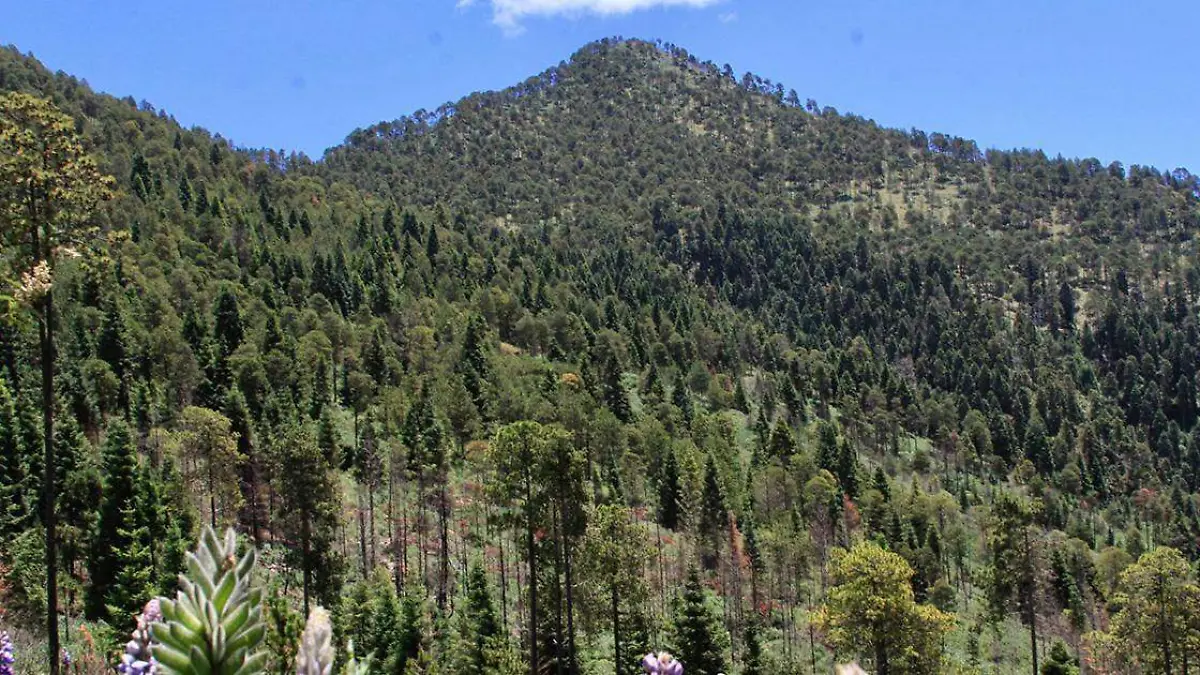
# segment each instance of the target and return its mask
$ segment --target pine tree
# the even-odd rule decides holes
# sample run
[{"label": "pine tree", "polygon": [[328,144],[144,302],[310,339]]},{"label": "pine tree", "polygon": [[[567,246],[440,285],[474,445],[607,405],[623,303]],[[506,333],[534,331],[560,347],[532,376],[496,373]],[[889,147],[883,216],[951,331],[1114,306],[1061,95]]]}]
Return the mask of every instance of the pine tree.
[{"label": "pine tree", "polygon": [[691,567],[683,593],[675,606],[672,636],[673,653],[679,659],[688,675],[717,675],[726,671],[726,657],[729,647],[729,636],[723,625],[722,617],[701,582],[699,571]]},{"label": "pine tree", "polygon": [[913,570],[900,555],[885,550],[875,543],[865,541],[848,550],[836,549],[831,566],[832,584],[827,599],[814,618],[814,624],[824,631],[839,651],[857,653],[868,660],[879,675],[898,673],[938,673],[944,636],[953,626],[954,618],[929,605],[920,605],[915,602],[911,581]]},{"label": "pine tree", "polygon": [[117,570],[113,585],[105,598],[107,614],[115,619],[134,615],[145,603],[148,598],[154,597],[156,590],[153,580],[153,562],[151,549],[149,545],[150,537],[149,528],[141,522],[139,509],[131,503],[121,514],[126,525],[118,530],[120,546],[114,549],[114,559]]},{"label": "pine tree", "polygon": [[795,437],[789,425],[781,417],[776,423],[770,435],[770,443],[769,456],[787,463],[797,451],[797,445]]},{"label": "pine tree", "polygon": [[278,521],[283,531],[299,547],[288,552],[302,573],[304,610],[307,615],[311,597],[336,598],[340,584],[341,562],[333,547],[341,499],[340,489],[330,465],[309,430],[304,427],[292,427],[279,439],[275,450],[279,469],[277,478],[280,501]]},{"label": "pine tree", "polygon": [[682,373],[678,373],[675,379],[672,389],[672,402],[682,413],[685,421],[690,422],[694,415],[694,410],[690,394],[684,381]]},{"label": "pine tree", "polygon": [[459,369],[463,382],[480,417],[485,423],[490,420],[491,390],[491,367],[486,349],[487,327],[481,316],[473,315],[468,322],[459,363]]},{"label": "pine tree", "polygon": [[647,534],[644,527],[634,521],[634,514],[629,508],[617,505],[604,505],[597,508],[590,524],[583,550],[583,556],[592,604],[598,609],[604,607],[613,636],[614,660],[616,672],[623,675],[636,675],[638,669],[637,658],[647,650],[646,636],[639,631],[646,623],[643,606],[649,594],[642,570],[651,557]]},{"label": "pine tree", "polygon": [[678,463],[676,457],[674,447],[667,446],[664,453],[663,469],[658,488],[658,519],[660,524],[670,530],[678,530],[680,525],[681,489]]},{"label": "pine tree", "polygon": [[702,557],[706,570],[715,568],[720,551],[720,543],[727,526],[728,521],[724,495],[720,483],[715,463],[710,453],[705,466],[703,494],[700,508],[699,533],[705,544]]},{"label": "pine tree", "polygon": [[245,330],[238,297],[235,291],[229,286],[222,286],[213,311],[214,315],[215,338],[222,359],[228,358],[241,344],[244,338]]},{"label": "pine tree", "polygon": [[46,100],[23,93],[10,93],[0,96],[0,196],[0,222],[4,241],[22,241],[14,267],[27,274],[21,291],[37,313],[41,385],[43,472],[41,483],[42,524],[45,529],[47,662],[50,675],[58,675],[60,663],[59,655],[56,497],[56,462],[54,457],[55,373],[56,359],[54,293],[57,253],[62,246],[89,239],[92,229],[92,216],[112,195],[112,178],[101,174],[94,158],[83,148],[74,120]]},{"label": "pine tree", "polygon": [[[110,616],[109,606],[131,611],[136,608],[124,604],[133,598],[133,594],[145,591],[145,581],[140,570],[123,568],[124,564],[138,562],[148,565],[149,560],[133,549],[140,544],[134,537],[149,535],[137,522],[135,502],[138,493],[140,468],[131,430],[123,421],[114,421],[109,425],[103,449],[103,500],[101,506],[99,524],[92,544],[88,567],[91,583],[88,589],[86,608],[88,616],[94,618],[106,618]],[[136,588],[121,588],[122,581],[134,583]],[[144,597],[133,605],[145,601]]]},{"label": "pine tree", "polygon": [[1037,636],[1040,605],[1049,594],[1045,576],[1045,548],[1036,529],[1035,517],[1040,507],[1040,501],[1031,502],[1007,493],[999,493],[991,510],[995,521],[989,537],[989,548],[992,554],[990,581],[987,590],[989,605],[997,617],[1004,616],[1009,606],[1014,605],[1023,623],[1028,626],[1034,675],[1038,675],[1038,640]]},{"label": "pine tree", "polygon": [[633,415],[628,394],[622,382],[623,370],[615,354],[610,353],[603,360],[601,364],[601,396],[605,404],[622,423],[630,423]]},{"label": "pine tree", "polygon": [[465,606],[459,615],[458,648],[455,658],[454,671],[466,673],[488,673],[498,668],[497,655],[507,644],[491,595],[485,571],[480,563],[476,562],[471,565],[465,584]]},{"label": "pine tree", "polygon": [[24,449],[21,444],[20,424],[14,399],[7,385],[5,378],[0,377],[0,536],[7,538],[24,529],[31,514],[26,498]]},{"label": "pine tree", "polygon": [[183,464],[186,469],[185,479],[191,486],[197,496],[203,495],[208,499],[204,502],[211,526],[215,529],[219,520],[228,523],[233,522],[241,505],[240,474],[245,457],[238,452],[238,436],[233,430],[231,420],[216,411],[190,405],[181,412],[181,444],[187,460]]},{"label": "pine tree", "polygon": [[759,621],[756,616],[747,623],[743,638],[745,647],[744,651],[742,675],[764,675],[768,672],[765,664],[759,625]]}]

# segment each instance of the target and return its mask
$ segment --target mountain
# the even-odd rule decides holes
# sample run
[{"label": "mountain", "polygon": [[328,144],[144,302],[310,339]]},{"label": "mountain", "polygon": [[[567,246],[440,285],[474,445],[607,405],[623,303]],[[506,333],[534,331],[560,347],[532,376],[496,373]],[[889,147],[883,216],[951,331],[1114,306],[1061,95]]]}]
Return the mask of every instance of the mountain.
[{"label": "mountain", "polygon": [[[89,254],[56,270],[59,559],[67,618],[110,622],[119,634],[147,596],[173,589],[184,551],[202,523],[231,524],[267,550],[280,631],[302,598],[333,606],[335,628],[389,670],[441,659],[464,672],[534,658],[544,667],[613,669],[612,637],[626,656],[669,645],[683,660],[751,672],[760,658],[784,670],[854,652],[882,670],[895,647],[902,672],[974,672],[986,652],[1003,673],[1036,668],[1021,623],[1054,663],[1128,655],[1149,665],[1122,610],[1136,593],[1119,573],[1156,546],[1200,557],[1200,433],[1197,429],[1200,181],[1188,172],[1048,157],[1039,150],[981,151],[972,140],[889,128],[802,99],[783,85],[700,60],[675,45],[616,39],[589,44],[563,63],[519,85],[355,131],[319,160],[235,146],[203,129],[185,129],[149,104],[106,96],[12,48],[0,51],[0,92],[30,92],[62,109],[117,191],[96,218],[102,234]],[[11,506],[0,518],[0,588],[13,626],[31,630],[45,573],[39,527],[41,380],[37,325],[18,307],[0,330],[0,490]],[[857,560],[873,566],[894,553],[903,579],[894,592],[957,615],[945,644],[895,618],[896,641],[879,647],[837,604],[853,594]],[[467,636],[494,628],[497,613],[507,630],[484,650]],[[10,238],[6,279],[20,279],[19,244]]]}]

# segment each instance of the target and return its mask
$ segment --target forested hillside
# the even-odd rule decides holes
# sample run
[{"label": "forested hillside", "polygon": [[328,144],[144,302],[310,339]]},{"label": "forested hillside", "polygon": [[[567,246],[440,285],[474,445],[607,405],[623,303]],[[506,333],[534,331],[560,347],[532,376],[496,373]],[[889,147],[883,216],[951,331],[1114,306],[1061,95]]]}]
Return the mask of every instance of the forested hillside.
[{"label": "forested hillside", "polygon": [[[16,673],[47,672],[47,569],[56,569],[57,623],[73,671],[110,671],[148,599],[171,595],[202,527],[233,528],[260,556],[253,581],[263,592],[266,670],[297,673],[303,617],[320,604],[330,610],[339,670],[353,641],[352,673],[641,673],[644,653],[670,649],[689,675],[829,672],[833,663],[857,659],[875,673],[1177,673],[1200,661],[1200,429],[1200,250],[1200,179],[1184,171],[1048,157],[1039,150],[981,151],[974,142],[933,132],[890,130],[803,98],[786,86],[698,59],[672,44],[601,40],[527,82],[354,132],[322,158],[238,147],[203,129],[185,129],[149,103],[110,97],[11,48],[0,50],[0,193],[6,309],[0,329],[0,626],[14,641]],[[22,160],[40,132],[94,156],[98,175],[77,171],[34,201],[24,187],[55,173]],[[26,136],[27,120],[56,119],[49,105],[70,117]],[[48,354],[54,355],[53,387],[43,389]]]}]

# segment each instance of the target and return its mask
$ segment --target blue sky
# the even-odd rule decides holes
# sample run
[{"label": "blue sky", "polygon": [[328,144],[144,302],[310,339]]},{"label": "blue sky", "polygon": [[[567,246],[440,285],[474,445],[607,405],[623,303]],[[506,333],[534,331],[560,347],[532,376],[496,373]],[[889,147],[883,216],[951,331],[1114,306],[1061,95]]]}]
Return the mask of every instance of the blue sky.
[{"label": "blue sky", "polygon": [[149,101],[188,125],[202,125],[243,145],[298,149],[316,157],[356,128],[456,99],[470,92],[509,86],[564,59],[587,41],[610,35],[665,39],[707,59],[782,82],[807,98],[893,126],[946,132],[977,139],[983,147],[1041,147],[1049,153],[1200,170],[1200,85],[1194,41],[1200,33],[1200,3],[1115,0],[837,0],[770,2],[760,0],[219,0],[207,4],[154,0],[98,1],[0,0],[0,41],[34,53],[49,66],[86,78],[96,89]]}]

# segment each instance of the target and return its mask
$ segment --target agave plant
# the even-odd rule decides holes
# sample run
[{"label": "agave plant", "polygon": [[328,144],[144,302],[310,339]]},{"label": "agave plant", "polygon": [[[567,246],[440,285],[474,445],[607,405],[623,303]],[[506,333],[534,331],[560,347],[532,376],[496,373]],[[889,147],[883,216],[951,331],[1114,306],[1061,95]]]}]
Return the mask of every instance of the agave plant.
[{"label": "agave plant", "polygon": [[211,528],[206,528],[196,551],[187,555],[187,573],[180,576],[180,588],[174,600],[164,598],[159,601],[162,620],[151,625],[151,651],[159,672],[165,675],[256,675],[264,670],[268,655],[261,647],[267,629],[262,616],[262,590],[251,585],[251,575],[256,559],[253,547],[239,560],[236,556],[236,539],[233,529],[228,529],[220,540]]}]

